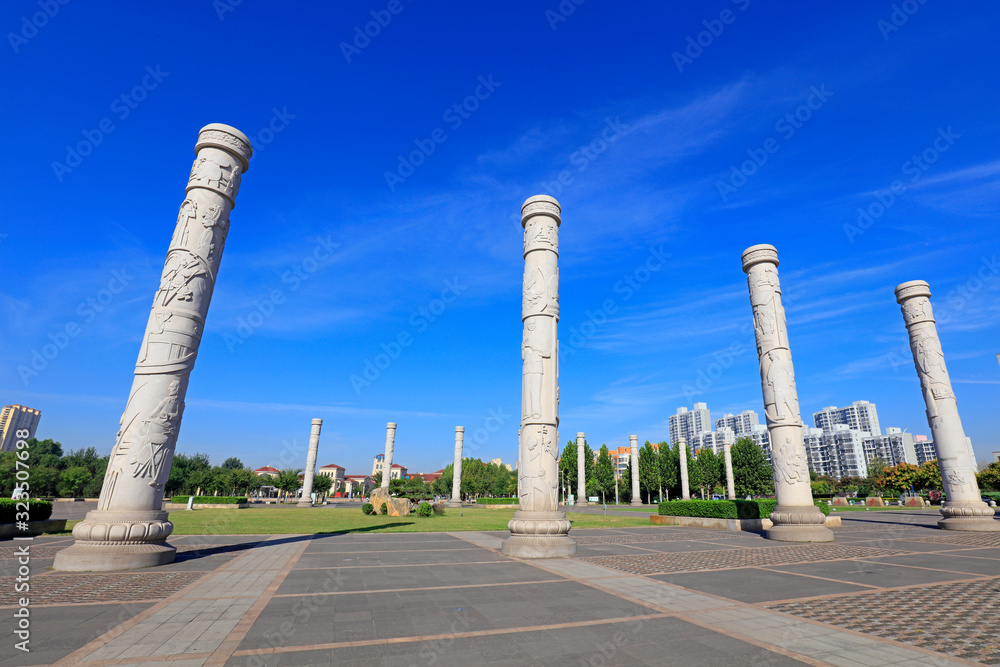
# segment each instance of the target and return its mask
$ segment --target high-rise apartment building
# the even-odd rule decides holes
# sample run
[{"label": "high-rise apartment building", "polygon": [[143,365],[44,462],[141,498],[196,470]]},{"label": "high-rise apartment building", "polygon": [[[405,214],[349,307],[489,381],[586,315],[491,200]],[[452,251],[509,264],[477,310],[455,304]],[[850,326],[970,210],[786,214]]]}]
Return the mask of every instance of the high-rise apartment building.
[{"label": "high-rise apartment building", "polygon": [[758,413],[753,410],[746,410],[737,415],[727,413],[715,421],[715,426],[717,431],[725,427],[731,429],[737,438],[750,434],[754,427],[760,425]]},{"label": "high-rise apartment building", "polygon": [[685,407],[678,408],[676,414],[669,417],[669,430],[671,443],[676,443],[682,437],[690,443],[699,434],[712,431],[712,425],[708,408],[706,403],[695,403],[693,409],[689,410]]},{"label": "high-rise apartment building", "polygon": [[[936,460],[938,457],[933,440],[923,435],[913,435],[913,442],[918,466],[926,462]],[[966,443],[972,461],[976,462],[976,455],[970,438],[966,436]]]},{"label": "high-rise apartment building", "polygon": [[[15,451],[17,439],[26,439],[34,437],[40,420],[40,410],[30,408],[17,404],[4,406],[0,415],[0,433],[2,433],[2,442],[0,442],[0,451]],[[28,431],[27,437],[21,438],[17,436],[17,431]]]},{"label": "high-rise apartment building", "polygon": [[864,438],[864,444],[866,459],[869,464],[875,457],[882,459],[887,466],[891,467],[903,463],[916,465],[918,461],[912,434],[904,432],[899,428],[893,427],[888,427],[885,434],[880,436],[872,436]]},{"label": "high-rise apartment building", "polygon": [[693,452],[705,448],[711,449],[716,454],[722,453],[725,445],[735,443],[736,437],[732,429],[725,426],[721,426],[715,431],[711,431],[703,432],[692,437],[688,443]]},{"label": "high-rise apartment building", "polygon": [[863,400],[853,402],[851,406],[840,408],[834,406],[828,407],[814,414],[814,423],[816,428],[820,428],[829,433],[834,425],[845,425],[851,430],[867,432],[870,436],[877,436],[882,434],[880,428],[875,404]]}]

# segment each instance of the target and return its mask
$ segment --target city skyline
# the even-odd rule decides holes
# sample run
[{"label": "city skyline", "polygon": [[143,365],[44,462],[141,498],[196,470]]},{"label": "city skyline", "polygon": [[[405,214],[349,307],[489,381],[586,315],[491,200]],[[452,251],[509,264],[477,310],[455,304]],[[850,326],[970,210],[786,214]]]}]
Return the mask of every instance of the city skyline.
[{"label": "city skyline", "polygon": [[[854,1],[796,12],[763,3],[723,2],[734,21],[720,23],[719,7],[586,3],[554,21],[538,3],[445,3],[430,11],[410,2],[363,48],[352,43],[375,7],[353,3],[255,11],[244,3],[219,16],[211,4],[148,8],[155,37],[114,6],[68,4],[24,43],[8,44],[5,87],[18,102],[0,110],[8,134],[0,247],[1,402],[31,405],[45,414],[36,435],[107,454],[113,447],[201,127],[219,121],[245,132],[256,150],[242,179],[179,430],[178,453],[207,453],[216,464],[235,454],[249,466],[303,467],[312,418],[324,418],[319,457],[363,473],[382,446],[386,421],[399,423],[395,457],[415,470],[439,470],[452,460],[454,426],[465,425],[468,456],[516,462],[521,400],[521,312],[523,256],[520,204],[538,193],[560,200],[559,305],[560,446],[582,430],[593,448],[669,439],[669,418],[679,403],[708,402],[717,416],[762,407],[751,308],[740,253],[760,242],[777,247],[790,346],[803,414],[865,397],[880,406],[884,423],[927,434],[924,405],[894,287],[907,280],[926,279],[963,424],[981,461],[1000,448],[996,330],[1000,322],[1000,163],[996,156],[1000,71],[967,67],[1000,49],[990,38],[1000,7],[985,5],[973,16],[957,7],[927,2],[897,30],[884,31],[892,6]],[[31,2],[12,7],[8,31],[39,9]]]}]

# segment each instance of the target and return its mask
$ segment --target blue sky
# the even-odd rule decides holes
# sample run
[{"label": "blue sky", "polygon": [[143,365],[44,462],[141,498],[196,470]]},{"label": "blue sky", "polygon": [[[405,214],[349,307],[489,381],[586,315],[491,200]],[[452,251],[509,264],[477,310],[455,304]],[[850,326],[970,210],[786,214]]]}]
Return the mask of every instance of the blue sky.
[{"label": "blue sky", "polygon": [[929,432],[893,287],[910,279],[928,280],[963,421],[981,459],[1000,449],[996,331],[1000,320],[1000,151],[1000,48],[993,33],[1000,14],[996,3],[849,2],[802,7],[751,0],[688,3],[528,2],[394,2],[284,3],[178,2],[136,9],[134,4],[14,0],[3,11],[0,201],[1,342],[0,403],[23,403],[43,411],[39,436],[110,452],[200,128],[211,121],[232,124],[253,138],[257,151],[242,184],[201,349],[190,385],[177,451],[208,453],[216,464],[234,454],[253,467],[303,465],[311,418],[325,419],[319,459],[365,473],[383,445],[386,421],[397,421],[396,459],[414,471],[436,471],[452,457],[454,425],[465,425],[468,454],[514,462],[520,405],[521,232],[516,220],[523,199],[544,192],[561,201],[561,440],[585,430],[592,446],[667,439],[667,418],[679,406],[706,401],[714,416],[762,405],[741,251],[757,242],[776,245],[804,419],[823,407],[867,399],[877,404],[882,425]]}]

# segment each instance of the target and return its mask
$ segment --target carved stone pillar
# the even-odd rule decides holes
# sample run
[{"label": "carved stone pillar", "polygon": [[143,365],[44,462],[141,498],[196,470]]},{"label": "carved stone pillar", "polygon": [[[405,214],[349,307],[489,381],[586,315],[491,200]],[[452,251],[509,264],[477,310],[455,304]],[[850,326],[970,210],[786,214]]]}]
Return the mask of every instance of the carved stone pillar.
[{"label": "carved stone pillar", "polygon": [[559,315],[558,284],[558,230],[561,223],[560,206],[554,198],[537,194],[522,205],[522,225],[524,229],[524,267],[522,314],[523,329],[522,346],[522,416],[519,443],[519,509],[508,524],[511,534],[504,542],[500,552],[506,555],[527,558],[567,556],[576,553],[576,543],[568,537],[570,523],[558,508],[558,349],[557,326]]},{"label": "carved stone pillar", "polygon": [[390,421],[387,425],[387,429],[383,467],[383,472],[380,487],[385,488],[389,486],[393,461],[394,443],[395,432],[397,424]]},{"label": "carved stone pillar", "polygon": [[639,472],[637,435],[630,435],[630,449],[631,477],[632,493],[631,506],[641,506],[641,492],[639,478]]},{"label": "carved stone pillar", "polygon": [[312,419],[312,424],[306,466],[304,473],[303,488],[302,495],[297,505],[299,507],[312,507],[313,504],[311,496],[313,488],[317,457],[318,447],[323,419]]},{"label": "carved stone pillar", "polygon": [[240,131],[226,125],[210,124],[200,130],[184,199],[180,209],[137,360],[134,380],[105,476],[97,508],[73,529],[76,544],[58,553],[53,568],[71,571],[133,569],[173,562],[176,550],[165,542],[174,528],[162,506],[164,487],[169,474],[183,411],[188,380],[195,362],[229,226],[229,218],[240,183],[252,153],[250,142]]},{"label": "carved stone pillar", "polygon": [[946,497],[940,511],[945,518],[937,522],[941,529],[968,531],[1000,531],[1000,523],[994,519],[994,509],[982,501],[976,477],[975,461],[971,458],[938,335],[930,301],[931,291],[925,281],[911,281],[899,285],[895,291],[909,335],[910,345],[926,406],[927,417],[937,455]]},{"label": "carved stone pillar", "polygon": [[731,448],[731,444],[724,444],[724,457],[726,473],[728,499],[733,501],[736,497],[734,477],[732,461]]},{"label": "carved stone pillar", "polygon": [[690,500],[690,491],[688,467],[688,446],[685,438],[679,438],[679,458],[682,494],[682,500]]},{"label": "carved stone pillar", "polygon": [[455,441],[452,490],[452,497],[448,504],[449,507],[461,507],[461,493],[460,489],[462,472],[463,456],[464,427],[458,425],[455,429]]},{"label": "carved stone pillar", "polygon": [[586,487],[585,472],[586,468],[585,453],[585,434],[582,432],[577,432],[577,456],[578,460],[577,471],[578,476],[577,483],[577,496],[575,505],[579,506],[588,504],[586,492]]},{"label": "carved stone pillar", "polygon": [[833,532],[824,526],[825,517],[813,503],[806,451],[802,435],[802,426],[777,269],[778,257],[776,249],[769,244],[751,246],[742,255],[743,269],[747,274],[754,321],[766,420],[769,432],[777,505],[770,516],[773,526],[764,532],[768,539],[802,542],[833,541]]}]

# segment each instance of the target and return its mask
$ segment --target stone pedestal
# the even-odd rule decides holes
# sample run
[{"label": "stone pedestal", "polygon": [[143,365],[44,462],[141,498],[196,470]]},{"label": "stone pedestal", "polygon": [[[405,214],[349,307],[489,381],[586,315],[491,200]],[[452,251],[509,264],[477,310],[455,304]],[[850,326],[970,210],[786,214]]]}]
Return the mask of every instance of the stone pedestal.
[{"label": "stone pedestal", "polygon": [[303,488],[302,495],[297,505],[299,507],[313,507],[312,494],[315,473],[318,448],[322,423],[323,419],[313,419],[312,424],[306,466],[304,473]]},{"label": "stone pedestal", "polygon": [[688,467],[688,446],[685,438],[679,438],[679,462],[681,482],[682,500],[690,500],[690,491]]},{"label": "stone pedestal", "polygon": [[524,558],[568,557],[576,552],[576,544],[568,535],[570,523],[558,508],[558,346],[557,327],[559,316],[558,283],[558,230],[561,223],[561,212],[557,201],[551,197],[539,195],[528,199],[522,207],[522,224],[524,228],[524,267],[522,314],[523,329],[522,346],[522,416],[519,440],[519,509],[508,525],[511,535],[502,543],[501,552],[505,555]]},{"label": "stone pedestal", "polygon": [[189,377],[195,363],[229,227],[229,215],[253,150],[248,139],[239,131],[226,125],[212,124],[201,129],[195,149],[196,157],[190,172],[184,201],[181,205],[136,364],[134,380],[106,472],[98,504],[73,530],[76,544],[56,554],[54,569],[72,571],[134,569],[173,562],[176,550],[165,542],[174,528],[162,506],[164,486],[168,478],[182,416]]},{"label": "stone pedestal", "polygon": [[585,434],[582,432],[577,432],[577,495],[575,505],[580,506],[588,504],[586,489],[586,485],[585,472],[586,468],[585,453]]},{"label": "stone pedestal", "polygon": [[768,539],[801,542],[824,542],[833,540],[833,532],[824,526],[825,517],[813,503],[806,451],[802,435],[802,426],[777,269],[778,255],[774,246],[764,244],[750,247],[742,254],[743,268],[747,275],[753,313],[765,413],[771,445],[777,506],[770,516],[773,526],[764,532]]},{"label": "stone pedestal", "polygon": [[925,401],[927,417],[939,463],[946,499],[940,510],[944,518],[937,523],[941,529],[968,531],[1000,531],[1000,523],[995,518],[995,511],[982,500],[976,477],[975,463],[970,454],[938,335],[930,301],[931,291],[925,281],[911,281],[899,285],[895,291],[909,335],[910,345]]},{"label": "stone pedestal", "polygon": [[724,444],[724,457],[726,473],[728,500],[735,500],[736,498],[734,477],[732,461],[731,448],[731,444]]},{"label": "stone pedestal", "polygon": [[630,435],[630,453],[631,477],[632,497],[630,505],[634,507],[642,505],[641,498],[641,492],[639,478],[639,472],[637,435]]},{"label": "stone pedestal", "polygon": [[390,483],[393,460],[394,444],[394,440],[397,424],[390,421],[387,425],[387,429],[383,467],[383,473],[380,487],[388,488]]},{"label": "stone pedestal", "polygon": [[462,473],[464,432],[464,427],[458,425],[455,429],[455,442],[453,472],[452,496],[447,505],[449,507],[461,507],[461,492],[460,488]]}]

